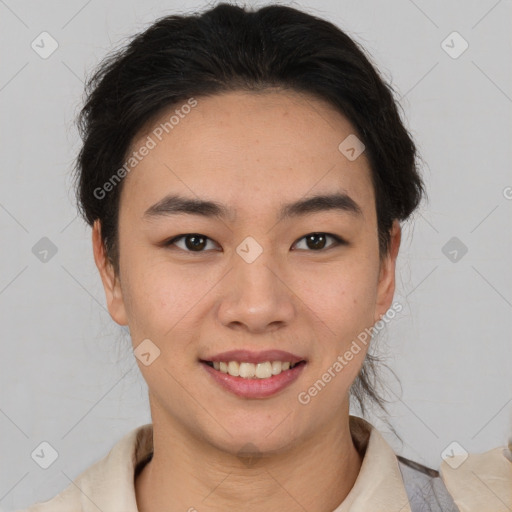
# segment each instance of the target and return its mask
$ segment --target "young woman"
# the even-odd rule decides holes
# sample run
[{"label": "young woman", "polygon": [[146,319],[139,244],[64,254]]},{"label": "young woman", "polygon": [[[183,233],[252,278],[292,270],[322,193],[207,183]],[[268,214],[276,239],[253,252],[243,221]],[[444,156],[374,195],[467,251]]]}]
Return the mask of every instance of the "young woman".
[{"label": "young woman", "polygon": [[[381,434],[366,421],[349,414],[350,401],[380,400],[374,388],[374,362],[368,353],[373,325],[396,313],[393,297],[402,223],[420,203],[424,187],[416,168],[414,144],[403,125],[390,90],[359,47],[333,24],[288,7],[269,6],[253,11],[222,4],[199,15],[161,18],[122,50],[107,59],[89,83],[89,95],[80,119],[83,142],[77,165],[77,189],[81,212],[92,227],[93,249],[112,319],[130,329],[135,357],[148,387],[152,422],[127,434],[106,457],[88,469],[52,501],[32,506],[29,511],[145,512],[210,511],[436,511],[497,510],[496,495],[505,501],[511,464],[499,449],[467,459],[456,470],[444,463],[441,473],[396,456]],[[476,475],[492,490],[473,492],[472,477]]]}]

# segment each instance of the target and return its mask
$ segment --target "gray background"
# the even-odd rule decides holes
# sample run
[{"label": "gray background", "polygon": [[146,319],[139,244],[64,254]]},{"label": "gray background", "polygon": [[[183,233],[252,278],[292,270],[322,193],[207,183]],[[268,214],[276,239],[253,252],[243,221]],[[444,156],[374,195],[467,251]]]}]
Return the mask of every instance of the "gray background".
[{"label": "gray background", "polygon": [[[323,1],[293,3],[340,25],[367,48],[384,75],[393,82],[420,150],[430,199],[404,231],[396,299],[405,306],[378,341],[388,362],[401,379],[403,392],[390,376],[390,419],[404,442],[395,441],[378,418],[373,419],[399,453],[437,468],[443,451],[454,439],[470,453],[504,445],[512,429],[511,403],[512,252],[511,97],[511,0],[453,1]],[[124,433],[150,420],[145,386],[129,347],[128,335],[107,314],[100,280],[93,262],[89,228],[76,216],[70,172],[79,143],[73,121],[80,105],[84,77],[108,51],[161,15],[201,8],[204,2],[100,0],[44,1],[0,0],[1,65],[0,74],[1,139],[0,224],[2,239],[0,286],[1,329],[0,360],[0,509],[9,510],[52,497],[92,463],[104,455]],[[60,455],[48,469],[39,468],[30,455],[43,440],[49,442]],[[470,46],[458,59],[447,55],[441,42],[457,30]],[[48,59],[41,58],[30,45],[46,30],[60,45]],[[43,261],[34,246],[45,236],[58,248]],[[446,42],[458,53],[462,42],[451,39]],[[452,236],[459,239],[443,249]]]}]

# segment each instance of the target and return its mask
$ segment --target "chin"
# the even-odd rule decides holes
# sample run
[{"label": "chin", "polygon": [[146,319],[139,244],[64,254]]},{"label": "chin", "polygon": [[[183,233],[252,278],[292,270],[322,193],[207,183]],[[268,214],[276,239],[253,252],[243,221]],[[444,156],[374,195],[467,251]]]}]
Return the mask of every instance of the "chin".
[{"label": "chin", "polygon": [[259,455],[263,454],[268,455],[277,454],[287,450],[297,437],[297,428],[295,424],[291,433],[290,428],[293,424],[292,415],[288,412],[278,415],[264,413],[264,418],[259,415],[244,414],[237,417],[225,417],[228,432],[221,428],[216,430],[216,435],[207,436],[209,443],[218,449],[237,456],[248,454]]}]

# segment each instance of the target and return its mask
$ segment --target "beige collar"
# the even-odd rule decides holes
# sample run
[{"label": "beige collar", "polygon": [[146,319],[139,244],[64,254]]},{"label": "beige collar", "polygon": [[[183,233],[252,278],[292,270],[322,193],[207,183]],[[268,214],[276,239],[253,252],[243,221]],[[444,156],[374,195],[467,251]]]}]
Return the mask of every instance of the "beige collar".
[{"label": "beige collar", "polygon": [[441,462],[440,472],[445,484],[460,512],[470,512],[475,511],[484,512],[488,511],[497,512],[510,512],[512,508],[512,462],[507,458],[506,448],[500,447],[478,454],[469,454],[458,460],[454,459],[450,465],[445,461]]},{"label": "beige collar", "polygon": [[366,450],[360,471],[353,487],[345,499],[333,512],[364,512],[382,510],[389,512],[411,512],[405,488],[396,455],[388,443],[372,425],[363,419],[350,415],[350,428],[355,443],[359,450]]},{"label": "beige collar", "polygon": [[[49,502],[31,507],[29,512],[69,512],[70,506],[85,512],[138,512],[136,502],[134,479],[135,469],[153,450],[153,424],[145,424],[131,431],[118,442],[107,455],[85,471],[59,495]],[[385,510],[389,512],[411,512],[397,459],[392,449],[376,429],[363,419],[350,416],[350,429],[357,448],[364,456],[360,472],[353,487],[344,501],[332,512],[366,512],[370,510]]]}]

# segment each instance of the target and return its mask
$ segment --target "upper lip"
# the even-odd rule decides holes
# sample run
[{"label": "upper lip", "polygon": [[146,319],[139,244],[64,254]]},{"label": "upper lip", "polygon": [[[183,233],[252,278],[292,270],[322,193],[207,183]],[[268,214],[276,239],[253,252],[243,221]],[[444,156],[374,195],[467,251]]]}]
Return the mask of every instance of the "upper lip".
[{"label": "upper lip", "polygon": [[220,353],[207,357],[201,359],[202,361],[223,362],[235,361],[240,362],[259,363],[276,361],[289,362],[294,364],[304,360],[304,358],[288,352],[274,349],[259,351],[242,350],[233,350]]}]

